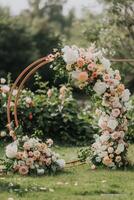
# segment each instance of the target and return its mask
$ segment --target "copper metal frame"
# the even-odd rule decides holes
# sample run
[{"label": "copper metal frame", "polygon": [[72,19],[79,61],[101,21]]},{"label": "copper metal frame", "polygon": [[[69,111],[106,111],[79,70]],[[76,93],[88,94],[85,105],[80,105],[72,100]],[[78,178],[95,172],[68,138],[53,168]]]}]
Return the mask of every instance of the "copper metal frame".
[{"label": "copper metal frame", "polygon": [[[7,110],[7,115],[8,125],[9,131],[13,130],[12,129],[11,124],[11,114],[10,105],[11,103],[13,90],[17,87],[18,88],[18,92],[15,98],[14,107],[14,116],[15,124],[15,128],[19,126],[19,124],[17,114],[17,107],[18,101],[21,91],[22,88],[25,83],[31,76],[34,73],[40,68],[49,63],[53,61],[54,60],[54,56],[50,54],[46,57],[44,57],[34,62],[24,69],[20,75],[18,77],[14,83],[11,89],[8,97]],[[13,139],[15,140],[16,138],[14,135]]]}]

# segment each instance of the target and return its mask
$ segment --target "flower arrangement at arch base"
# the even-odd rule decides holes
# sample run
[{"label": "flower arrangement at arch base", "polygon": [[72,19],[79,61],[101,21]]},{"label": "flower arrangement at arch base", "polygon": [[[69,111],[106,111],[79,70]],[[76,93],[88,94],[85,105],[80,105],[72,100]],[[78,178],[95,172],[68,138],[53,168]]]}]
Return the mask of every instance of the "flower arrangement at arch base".
[{"label": "flower arrangement at arch base", "polygon": [[60,159],[60,155],[51,150],[51,146],[53,145],[53,141],[49,138],[45,143],[40,140],[41,139],[35,138],[30,138],[27,136],[23,136],[23,137],[17,140],[10,144],[6,147],[6,157],[4,160],[4,164],[6,171],[11,171],[15,173],[19,173],[21,175],[41,175],[54,174],[59,171],[63,170],[65,166],[65,161],[62,159]]}]

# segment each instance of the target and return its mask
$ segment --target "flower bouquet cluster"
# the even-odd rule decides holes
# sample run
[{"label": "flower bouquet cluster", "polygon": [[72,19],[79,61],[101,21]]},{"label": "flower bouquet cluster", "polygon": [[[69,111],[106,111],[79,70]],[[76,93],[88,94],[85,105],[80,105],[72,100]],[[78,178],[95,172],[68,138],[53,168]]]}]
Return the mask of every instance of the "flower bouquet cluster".
[{"label": "flower bouquet cluster", "polygon": [[101,51],[96,51],[93,46],[87,50],[79,48],[75,46],[72,47],[66,46],[62,50],[62,56],[65,63],[65,66],[71,77],[71,80],[74,82],[76,86],[82,89],[86,87],[88,92],[89,88],[94,93],[101,99],[101,109],[97,109],[97,113],[99,117],[98,121],[98,125],[100,129],[100,135],[95,136],[95,142],[92,146],[93,156],[92,160],[95,165],[100,165],[102,164],[108,167],[113,168],[121,167],[127,165],[126,155],[127,149],[127,145],[124,139],[125,133],[128,129],[127,126],[128,122],[126,114],[130,107],[129,101],[130,93],[128,89],[125,89],[125,85],[120,82],[121,80],[120,72],[117,70],[113,70],[110,66],[112,65],[108,59],[104,58]]},{"label": "flower bouquet cluster", "polygon": [[37,138],[30,138],[27,136],[22,137],[22,138],[17,140],[10,144],[6,147],[6,155],[5,164],[7,171],[11,171],[16,172],[22,175],[33,174],[38,175],[42,175],[52,173],[54,173],[61,170],[65,167],[65,161],[62,159],[60,159],[59,154],[56,153],[51,150],[51,147],[53,143],[52,139],[48,139],[45,144],[40,140]]}]

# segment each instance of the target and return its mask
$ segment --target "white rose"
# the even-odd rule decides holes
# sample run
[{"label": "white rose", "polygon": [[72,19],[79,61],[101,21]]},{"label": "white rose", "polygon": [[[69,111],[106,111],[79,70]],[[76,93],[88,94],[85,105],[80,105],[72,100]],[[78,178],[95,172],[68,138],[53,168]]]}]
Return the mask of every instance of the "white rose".
[{"label": "white rose", "polygon": [[131,92],[127,89],[125,89],[122,94],[121,97],[122,97],[122,101],[127,102],[125,101],[129,101],[130,93]]},{"label": "white rose", "polygon": [[1,84],[5,84],[6,83],[6,79],[2,78],[1,77],[0,82]]},{"label": "white rose", "polygon": [[8,158],[12,158],[11,159],[16,157],[18,149],[16,140],[15,142],[14,142],[10,144],[6,147],[6,155]]},{"label": "white rose", "polygon": [[97,81],[94,86],[93,89],[98,95],[101,95],[106,91],[107,87],[106,83],[99,81]]},{"label": "white rose", "polygon": [[77,49],[73,49],[68,46],[65,46],[62,50],[63,54],[64,53],[63,57],[64,61],[68,64],[72,64],[76,62],[79,57],[79,55]]},{"label": "white rose", "polygon": [[107,126],[113,130],[115,130],[115,129],[118,125],[118,121],[117,120],[113,118],[112,120],[112,118],[110,119],[109,120],[107,124]]},{"label": "white rose", "polygon": [[63,169],[65,166],[65,160],[61,159],[58,159],[56,162],[60,168],[61,169]]},{"label": "white rose", "polygon": [[114,149],[111,147],[108,148],[108,153],[110,153],[110,154],[114,152]]},{"label": "white rose", "polygon": [[5,137],[7,135],[6,131],[1,131],[0,134],[1,137]]},{"label": "white rose", "polygon": [[100,61],[106,70],[109,70],[111,65],[110,61],[107,59],[103,57],[104,58],[100,59]]}]

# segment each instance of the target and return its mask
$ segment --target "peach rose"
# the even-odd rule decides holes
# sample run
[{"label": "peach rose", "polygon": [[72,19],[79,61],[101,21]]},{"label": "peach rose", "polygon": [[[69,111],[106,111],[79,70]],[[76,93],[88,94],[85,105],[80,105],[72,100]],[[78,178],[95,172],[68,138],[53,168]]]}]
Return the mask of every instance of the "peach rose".
[{"label": "peach rose", "polygon": [[45,150],[47,147],[48,146],[44,143],[38,143],[37,147],[40,152],[41,150],[41,152]]},{"label": "peach rose", "polygon": [[78,75],[77,79],[81,82],[84,82],[88,80],[88,74],[85,70],[84,72],[80,72]]},{"label": "peach rose", "polygon": [[23,146],[25,150],[30,150],[30,144],[27,142],[25,142]]},{"label": "peach rose", "polygon": [[113,117],[118,117],[120,114],[120,110],[118,109],[113,109],[112,112]]},{"label": "peach rose", "polygon": [[121,93],[125,90],[125,88],[124,84],[119,84],[117,88],[117,90],[120,94]]},{"label": "peach rose", "polygon": [[16,158],[21,160],[23,157],[23,152],[17,152]]},{"label": "peach rose", "polygon": [[93,164],[91,167],[92,170],[95,170],[96,168],[95,164],[94,166]]},{"label": "peach rose", "polygon": [[79,68],[84,67],[82,66],[86,63],[85,62],[83,58],[79,58],[77,61],[77,65]]},{"label": "peach rose", "polygon": [[34,157],[39,158],[40,156],[40,152],[38,151],[34,151]]},{"label": "peach rose", "polygon": [[121,160],[121,156],[116,156],[115,160],[118,164]]},{"label": "peach rose", "polygon": [[104,165],[108,166],[112,164],[113,163],[111,158],[108,157],[110,156],[105,156],[107,157],[104,157],[102,162],[103,162]]},{"label": "peach rose", "polygon": [[121,78],[120,74],[116,74],[115,79],[120,81],[121,79]]},{"label": "peach rose", "polygon": [[120,133],[117,131],[113,132],[111,135],[112,139],[116,140],[117,139],[120,137]]},{"label": "peach rose", "polygon": [[20,166],[19,171],[20,174],[23,175],[27,175],[29,171],[29,170],[27,166],[23,165],[24,166]]},{"label": "peach rose", "polygon": [[26,165],[30,166],[33,165],[33,161],[34,162],[32,158],[28,158],[26,161]]}]

